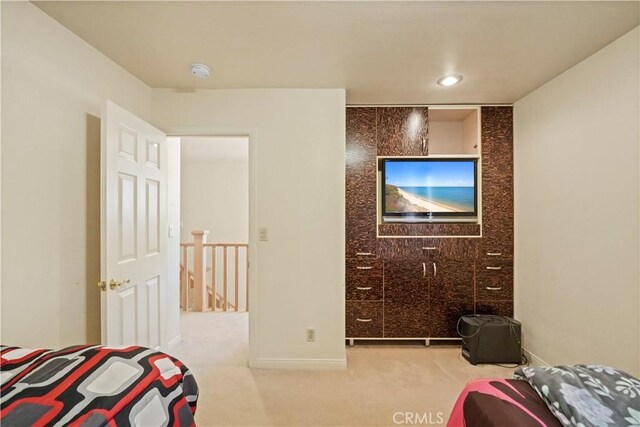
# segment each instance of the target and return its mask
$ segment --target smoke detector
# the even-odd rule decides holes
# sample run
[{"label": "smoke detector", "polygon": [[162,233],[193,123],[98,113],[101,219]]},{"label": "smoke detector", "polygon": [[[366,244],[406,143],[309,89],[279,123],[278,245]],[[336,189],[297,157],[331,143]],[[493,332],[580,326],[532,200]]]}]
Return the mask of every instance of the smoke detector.
[{"label": "smoke detector", "polygon": [[211,71],[210,67],[204,64],[200,63],[192,63],[190,66],[191,71],[194,76],[200,78],[205,78],[209,77]]}]

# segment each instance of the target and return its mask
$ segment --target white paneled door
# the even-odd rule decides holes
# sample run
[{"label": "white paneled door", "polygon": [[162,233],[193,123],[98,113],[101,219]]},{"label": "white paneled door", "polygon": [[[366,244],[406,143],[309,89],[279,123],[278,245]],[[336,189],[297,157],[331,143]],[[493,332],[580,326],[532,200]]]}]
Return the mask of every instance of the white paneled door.
[{"label": "white paneled door", "polygon": [[111,346],[130,345],[134,344],[154,348],[165,348],[165,319],[167,264],[166,203],[167,185],[167,146],[165,134],[112,102],[107,101],[102,112],[101,169],[101,273],[102,281],[99,285],[101,298],[102,344]]}]

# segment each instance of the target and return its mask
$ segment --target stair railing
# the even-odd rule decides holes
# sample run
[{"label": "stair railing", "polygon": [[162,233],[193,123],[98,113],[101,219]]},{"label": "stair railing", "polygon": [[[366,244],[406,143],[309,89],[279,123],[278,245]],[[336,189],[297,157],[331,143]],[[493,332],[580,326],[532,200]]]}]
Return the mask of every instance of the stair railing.
[{"label": "stair railing", "polygon": [[[180,306],[182,310],[205,311],[241,311],[241,289],[244,290],[244,311],[249,311],[249,252],[247,243],[206,243],[208,231],[195,229],[192,233],[193,243],[181,243],[182,253],[180,269]],[[233,261],[233,303],[230,298],[229,260]],[[222,272],[219,271],[219,259],[222,259]],[[222,293],[218,292],[218,286],[221,286]],[[189,248],[193,248],[191,258]],[[219,280],[220,272],[222,276],[221,284]],[[240,262],[243,257],[245,262]],[[242,272],[245,277],[240,277]]]}]

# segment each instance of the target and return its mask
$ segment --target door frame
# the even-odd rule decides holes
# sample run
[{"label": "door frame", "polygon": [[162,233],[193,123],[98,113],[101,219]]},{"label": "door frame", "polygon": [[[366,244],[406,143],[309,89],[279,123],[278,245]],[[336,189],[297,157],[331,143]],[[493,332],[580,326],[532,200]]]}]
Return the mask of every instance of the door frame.
[{"label": "door frame", "polygon": [[249,305],[252,309],[248,312],[249,320],[249,330],[248,351],[249,367],[254,367],[257,355],[259,303],[258,292],[258,228],[257,197],[258,193],[257,180],[258,139],[256,130],[243,128],[239,129],[231,128],[201,127],[172,127],[165,130],[167,137],[207,137],[211,138],[224,137],[248,137],[248,145],[249,157],[248,161],[249,177],[249,222],[248,226],[249,244],[249,290]]}]

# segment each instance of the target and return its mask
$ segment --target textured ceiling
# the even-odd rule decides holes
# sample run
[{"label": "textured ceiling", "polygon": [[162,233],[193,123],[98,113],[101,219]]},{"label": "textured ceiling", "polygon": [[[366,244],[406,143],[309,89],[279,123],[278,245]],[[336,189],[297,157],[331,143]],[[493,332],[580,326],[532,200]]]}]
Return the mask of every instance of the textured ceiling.
[{"label": "textured ceiling", "polygon": [[[156,88],[346,88],[349,104],[386,103],[509,103],[515,101],[639,25],[639,2],[482,2],[398,2],[394,1],[354,2],[59,2],[35,2],[40,8],[150,86]],[[208,80],[200,80],[190,75],[188,65],[196,61],[211,65],[213,72]],[[465,79],[457,86],[443,89],[434,82],[447,73],[461,73]]]}]

